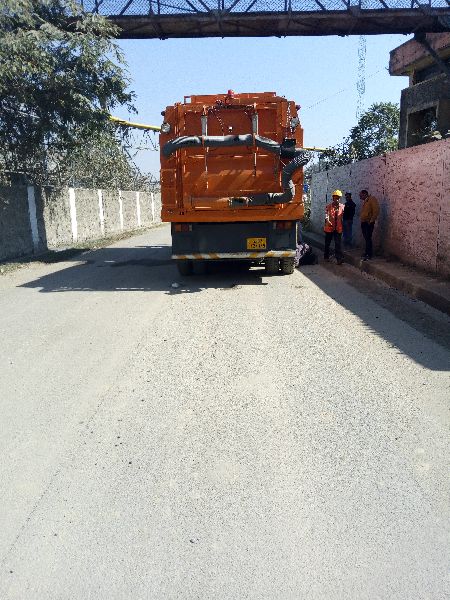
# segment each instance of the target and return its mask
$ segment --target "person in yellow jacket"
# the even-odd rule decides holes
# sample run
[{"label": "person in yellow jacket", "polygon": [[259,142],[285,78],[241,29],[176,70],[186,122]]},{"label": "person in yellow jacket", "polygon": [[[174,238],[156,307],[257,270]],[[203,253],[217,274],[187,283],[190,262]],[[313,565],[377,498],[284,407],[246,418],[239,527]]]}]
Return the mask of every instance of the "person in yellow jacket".
[{"label": "person in yellow jacket", "polygon": [[362,201],[360,213],[361,226],[362,234],[365,240],[365,252],[363,256],[363,260],[370,260],[373,256],[373,251],[372,236],[376,220],[379,214],[379,204],[377,199],[369,194],[367,190],[361,190],[359,196]]},{"label": "person in yellow jacket", "polygon": [[343,217],[344,205],[339,201],[342,197],[342,192],[339,190],[335,190],[332,195],[332,202],[327,205],[325,211],[325,222],[324,226],[325,238],[324,260],[329,260],[331,240],[334,239],[335,254],[338,264],[342,264],[342,256],[341,243],[343,227]]}]

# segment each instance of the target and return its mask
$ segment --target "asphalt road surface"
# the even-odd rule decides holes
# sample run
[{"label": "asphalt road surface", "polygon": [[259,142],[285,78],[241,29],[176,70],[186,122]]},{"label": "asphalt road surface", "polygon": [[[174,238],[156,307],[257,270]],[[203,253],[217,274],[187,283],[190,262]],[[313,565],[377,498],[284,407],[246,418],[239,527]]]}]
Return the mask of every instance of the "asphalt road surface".
[{"label": "asphalt road surface", "polygon": [[0,600],[244,600],[442,600],[449,597],[448,404],[450,397],[450,323],[447,317],[346,267],[308,266],[290,276],[266,277],[262,270],[219,266],[207,275],[181,279],[171,261],[167,226],[57,264],[35,264],[0,277],[0,457]]}]

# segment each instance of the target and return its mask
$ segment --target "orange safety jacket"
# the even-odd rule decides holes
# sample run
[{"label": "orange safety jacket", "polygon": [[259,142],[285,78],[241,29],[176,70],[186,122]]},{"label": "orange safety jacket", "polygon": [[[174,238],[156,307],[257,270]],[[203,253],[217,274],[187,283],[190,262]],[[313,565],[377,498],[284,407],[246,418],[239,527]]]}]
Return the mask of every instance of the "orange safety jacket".
[{"label": "orange safety jacket", "polygon": [[331,203],[326,206],[325,213],[325,217],[324,232],[331,233],[335,231],[338,233],[342,233],[343,229],[343,216],[344,206],[341,202],[336,209]]}]

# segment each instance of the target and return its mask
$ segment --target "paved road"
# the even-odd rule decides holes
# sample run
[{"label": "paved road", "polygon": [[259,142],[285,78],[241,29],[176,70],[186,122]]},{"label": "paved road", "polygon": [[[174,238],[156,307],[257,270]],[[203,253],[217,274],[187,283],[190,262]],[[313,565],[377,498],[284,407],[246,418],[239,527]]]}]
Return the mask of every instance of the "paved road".
[{"label": "paved road", "polygon": [[[0,599],[5,600],[173,600],[177,599],[328,600],[441,600],[448,597],[449,516],[446,454],[450,384],[450,323],[447,317],[357,274],[349,268],[309,266],[289,277],[265,277],[261,270],[220,269],[211,274],[181,281],[169,259],[169,229],[165,227],[60,264],[36,265],[0,277],[0,427]],[[182,283],[179,289],[169,287],[175,281]]]}]

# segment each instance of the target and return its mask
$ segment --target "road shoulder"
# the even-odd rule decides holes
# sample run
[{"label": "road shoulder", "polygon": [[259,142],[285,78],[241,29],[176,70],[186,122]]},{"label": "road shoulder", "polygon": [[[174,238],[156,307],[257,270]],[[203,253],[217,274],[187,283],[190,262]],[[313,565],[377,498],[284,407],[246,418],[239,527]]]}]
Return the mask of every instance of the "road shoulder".
[{"label": "road shoulder", "polygon": [[[450,316],[450,281],[433,277],[413,267],[377,256],[373,261],[363,261],[360,256],[360,251],[355,249],[344,251],[344,262],[382,281],[394,289],[401,291],[416,299],[420,300]],[[322,235],[311,232],[305,232],[303,236],[306,242],[320,250],[324,250],[324,240]]]}]

